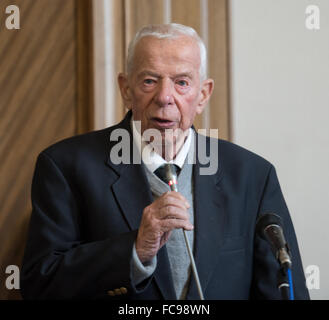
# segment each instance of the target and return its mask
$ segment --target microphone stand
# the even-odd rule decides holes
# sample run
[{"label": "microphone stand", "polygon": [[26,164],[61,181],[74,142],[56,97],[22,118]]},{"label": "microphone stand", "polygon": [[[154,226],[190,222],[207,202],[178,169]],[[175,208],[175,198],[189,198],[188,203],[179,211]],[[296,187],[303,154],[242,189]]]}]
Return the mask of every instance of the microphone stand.
[{"label": "microphone stand", "polygon": [[256,232],[265,240],[271,245],[273,252],[280,266],[277,276],[277,284],[281,294],[283,300],[294,300],[293,284],[292,277],[292,270],[291,272],[292,263],[289,251],[289,247],[284,238],[282,226],[282,219],[277,215],[272,213],[268,213],[260,216],[257,221],[256,226]]},{"label": "microphone stand", "polygon": [[281,267],[279,271],[278,272],[278,289],[279,289],[283,300],[290,300],[289,297],[289,293],[290,289],[288,280],[287,275],[285,270],[286,269]]},{"label": "microphone stand", "polygon": [[[182,229],[184,236],[186,247],[190,258],[193,275],[195,279],[200,299],[200,300],[204,300],[204,296],[202,290],[196,266],[191,248],[188,239],[187,235],[186,230]],[[166,174],[167,176],[168,184],[170,187],[171,191],[175,191],[178,192],[177,183],[177,178],[176,173],[172,170],[170,166],[167,167],[167,171]]]},{"label": "microphone stand", "polygon": [[280,267],[280,268],[277,279],[278,279],[278,289],[280,290],[281,294],[283,300],[294,300],[293,287],[291,273],[291,269],[287,266],[285,264]]}]

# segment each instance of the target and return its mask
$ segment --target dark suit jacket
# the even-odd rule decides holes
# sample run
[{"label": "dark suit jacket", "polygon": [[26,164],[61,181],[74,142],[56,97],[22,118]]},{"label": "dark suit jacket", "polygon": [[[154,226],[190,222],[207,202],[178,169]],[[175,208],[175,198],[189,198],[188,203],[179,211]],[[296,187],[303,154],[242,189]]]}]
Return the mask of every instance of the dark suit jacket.
[{"label": "dark suit jacket", "polygon": [[[152,195],[142,166],[137,164],[113,164],[109,156],[110,150],[117,142],[109,140],[112,131],[119,128],[127,128],[131,139],[130,122],[130,112],[124,120],[116,126],[67,139],[48,148],[39,155],[32,184],[32,201],[33,209],[21,275],[21,292],[25,299],[75,298],[140,299],[176,299],[165,245],[158,253],[157,267],[154,275],[136,287],[132,284],[131,273],[132,250],[144,208],[152,202]],[[278,264],[267,243],[255,235],[255,222],[259,214],[266,212],[274,212],[282,217],[287,241],[291,249],[293,265],[293,276],[296,298],[303,299],[309,298],[294,230],[279,184],[274,168],[269,162],[250,152],[229,142],[219,140],[219,167],[217,173],[211,176],[199,175],[200,162],[194,164],[195,240],[194,254],[205,299],[280,299],[277,283]],[[198,299],[195,281],[191,280],[187,299]],[[123,287],[127,289],[127,294],[109,296],[107,292]]]}]

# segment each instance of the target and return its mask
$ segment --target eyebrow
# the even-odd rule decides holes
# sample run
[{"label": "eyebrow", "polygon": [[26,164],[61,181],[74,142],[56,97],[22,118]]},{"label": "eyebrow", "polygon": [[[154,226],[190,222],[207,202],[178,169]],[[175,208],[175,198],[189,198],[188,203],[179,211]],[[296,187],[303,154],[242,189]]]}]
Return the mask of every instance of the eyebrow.
[{"label": "eyebrow", "polygon": [[138,77],[139,78],[145,76],[152,76],[158,78],[160,78],[160,75],[154,72],[147,70],[145,70],[141,72],[137,75]]},{"label": "eyebrow", "polygon": [[174,76],[178,78],[181,77],[187,77],[192,79],[193,78],[193,74],[189,72],[185,72],[181,73]]},{"label": "eyebrow", "polygon": [[[151,76],[156,78],[160,78],[162,77],[158,74],[152,71],[148,70],[144,70],[138,74],[138,78],[145,76]],[[174,78],[185,77],[187,77],[193,79],[193,74],[189,72],[181,72],[183,73],[176,74],[175,73]]]}]

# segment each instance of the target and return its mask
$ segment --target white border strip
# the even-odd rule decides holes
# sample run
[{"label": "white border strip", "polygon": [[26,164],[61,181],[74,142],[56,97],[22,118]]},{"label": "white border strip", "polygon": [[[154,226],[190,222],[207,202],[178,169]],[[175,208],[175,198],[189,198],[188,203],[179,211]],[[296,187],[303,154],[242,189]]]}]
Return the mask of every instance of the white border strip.
[{"label": "white border strip", "polygon": [[171,4],[171,0],[163,0],[164,12],[164,23],[167,24],[171,23],[172,18],[171,11],[172,8]]},{"label": "white border strip", "polygon": [[93,8],[95,25],[94,26],[94,88],[95,92],[94,99],[94,129],[96,130],[101,129],[114,124],[116,120],[115,102],[115,84],[116,82],[114,48],[115,37],[114,32],[113,6],[113,0],[93,0]]},{"label": "white border strip", "polygon": [[113,0],[104,0],[104,17],[105,39],[105,58],[104,56],[105,64],[105,119],[104,119],[106,128],[108,126],[114,125],[116,121],[116,99],[115,101],[116,93],[115,89],[116,87],[116,81],[115,58],[115,37],[114,32],[115,28],[113,16],[115,14],[113,6]]},{"label": "white border strip", "polygon": [[[208,38],[209,30],[208,22],[209,18],[208,1],[209,0],[200,0],[200,29],[201,36],[206,46],[208,53],[209,41],[209,36]],[[208,104],[203,113],[202,123],[203,127],[204,128],[209,130],[210,128],[210,104]],[[209,69],[209,64],[207,67],[207,72]]]}]

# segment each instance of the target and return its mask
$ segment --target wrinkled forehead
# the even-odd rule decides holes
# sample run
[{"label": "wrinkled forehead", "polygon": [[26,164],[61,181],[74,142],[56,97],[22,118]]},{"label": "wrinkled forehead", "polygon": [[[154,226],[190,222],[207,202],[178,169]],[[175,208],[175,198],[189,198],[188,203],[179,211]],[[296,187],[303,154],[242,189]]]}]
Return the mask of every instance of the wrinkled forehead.
[{"label": "wrinkled forehead", "polygon": [[196,39],[184,35],[180,35],[174,38],[162,38],[160,39],[153,36],[146,36],[140,39],[136,45],[133,60],[133,64],[132,73],[135,73],[139,69],[149,67],[151,68],[155,65],[159,66],[160,65],[166,68],[175,67],[179,68],[180,65],[188,65],[197,71],[200,69],[201,60],[199,46]]}]

